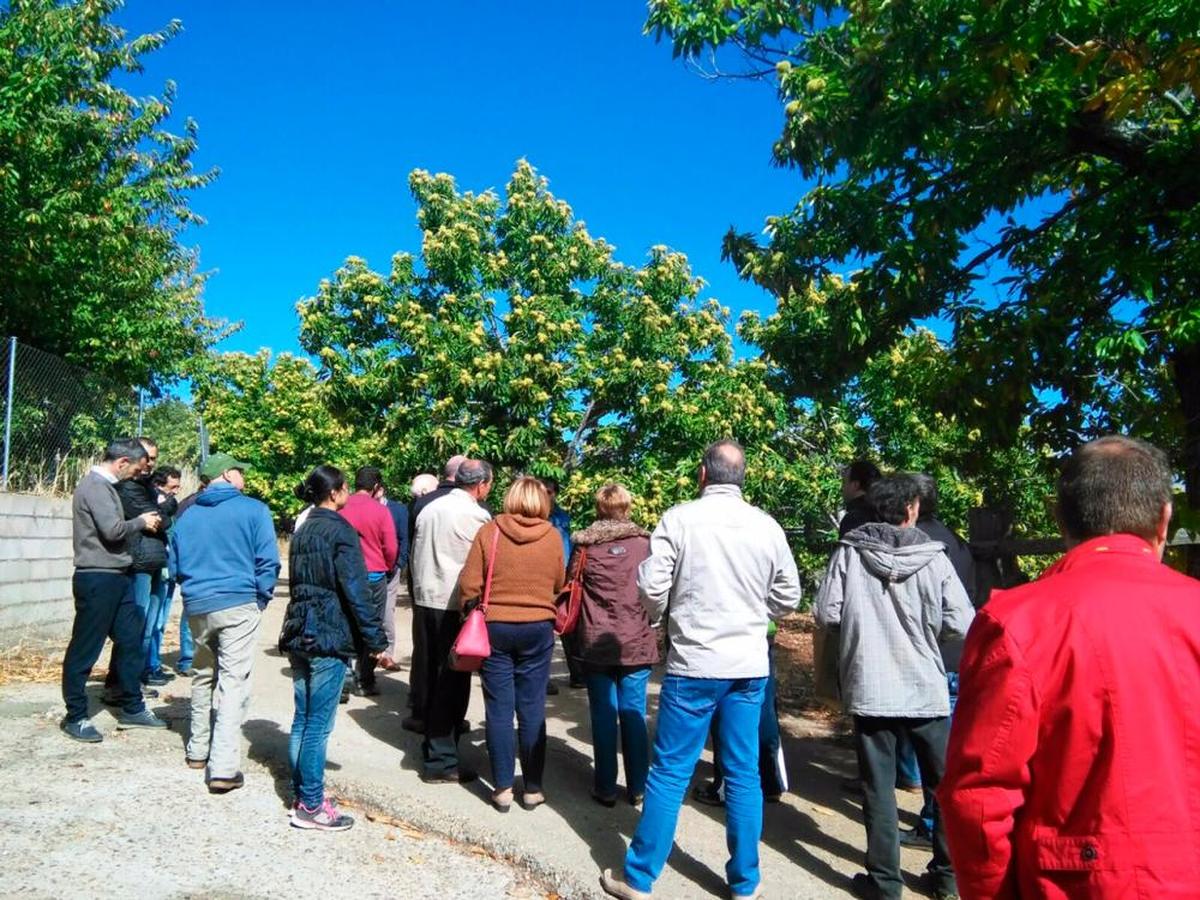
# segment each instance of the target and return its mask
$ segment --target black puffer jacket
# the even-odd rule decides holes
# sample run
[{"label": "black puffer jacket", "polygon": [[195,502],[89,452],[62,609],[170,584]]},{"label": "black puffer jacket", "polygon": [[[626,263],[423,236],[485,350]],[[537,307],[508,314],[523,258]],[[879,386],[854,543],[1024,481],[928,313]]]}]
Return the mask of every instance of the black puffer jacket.
[{"label": "black puffer jacket", "polygon": [[289,554],[289,575],[290,597],[278,645],[283,654],[352,657],[361,648],[379,652],[387,648],[387,642],[379,612],[374,609],[369,599],[368,576],[357,533],[347,521],[332,510],[314,508],[292,539]]},{"label": "black puffer jacket", "polygon": [[162,526],[155,532],[137,532],[129,537],[128,547],[132,560],[132,571],[156,574],[167,565],[167,534],[171,518],[177,510],[177,500],[173,497],[168,497],[160,504],[158,500],[158,493],[149,475],[119,482],[116,486],[127,519],[135,518],[146,512],[158,512],[163,519]]}]

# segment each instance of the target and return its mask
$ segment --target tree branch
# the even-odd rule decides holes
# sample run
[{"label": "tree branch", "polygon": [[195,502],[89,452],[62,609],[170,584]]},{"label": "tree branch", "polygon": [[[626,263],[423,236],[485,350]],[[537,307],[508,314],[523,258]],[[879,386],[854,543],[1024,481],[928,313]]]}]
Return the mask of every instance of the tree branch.
[{"label": "tree branch", "polygon": [[1017,228],[1010,230],[1008,236],[987,248],[962,267],[962,271],[969,273],[997,254],[1006,253],[1021,244],[1045,233],[1059,223],[1062,219],[1082,206],[1100,199],[1112,189],[1112,185],[1089,194],[1079,194],[1063,205],[1061,209],[1033,229]]}]

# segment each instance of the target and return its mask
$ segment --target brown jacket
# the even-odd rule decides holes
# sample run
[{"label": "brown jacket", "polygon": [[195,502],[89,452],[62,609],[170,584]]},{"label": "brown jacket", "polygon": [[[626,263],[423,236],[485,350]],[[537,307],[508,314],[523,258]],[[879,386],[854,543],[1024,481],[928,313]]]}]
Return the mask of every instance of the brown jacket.
[{"label": "brown jacket", "polygon": [[493,535],[498,527],[500,533],[496,553],[487,621],[515,623],[537,622],[555,619],[555,601],[564,584],[565,571],[561,536],[548,520],[504,513],[482,527],[475,536],[459,580],[460,597],[465,602],[482,596]]},{"label": "brown jacket", "polygon": [[586,549],[587,554],[582,576],[583,600],[577,633],[579,655],[585,665],[598,667],[651,665],[659,661],[658,640],[639,598],[637,583],[638,566],[649,556],[649,535],[630,521],[598,520],[586,530],[576,533],[572,539],[576,548],[572,555],[572,575],[578,562],[580,549]]}]

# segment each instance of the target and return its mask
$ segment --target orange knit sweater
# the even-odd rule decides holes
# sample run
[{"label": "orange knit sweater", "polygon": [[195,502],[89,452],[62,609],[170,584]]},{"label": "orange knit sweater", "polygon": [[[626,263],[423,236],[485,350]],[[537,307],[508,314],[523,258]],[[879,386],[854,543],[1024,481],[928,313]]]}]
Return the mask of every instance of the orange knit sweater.
[{"label": "orange knit sweater", "polygon": [[486,621],[516,623],[545,621],[555,619],[555,599],[565,583],[565,566],[560,535],[547,520],[509,514],[502,514],[479,530],[469,552],[459,580],[460,594],[464,603],[482,595],[487,571],[488,557],[496,528],[500,531]]}]

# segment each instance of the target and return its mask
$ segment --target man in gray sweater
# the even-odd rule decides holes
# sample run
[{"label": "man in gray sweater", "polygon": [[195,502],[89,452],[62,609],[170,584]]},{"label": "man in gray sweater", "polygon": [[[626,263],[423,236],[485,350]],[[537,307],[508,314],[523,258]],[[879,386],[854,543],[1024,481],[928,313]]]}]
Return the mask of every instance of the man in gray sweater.
[{"label": "man in gray sweater", "polygon": [[[815,620],[821,628],[836,629],[840,636],[839,659],[840,686],[846,711],[852,716],[864,794],[863,811],[867,833],[866,872],[853,877],[853,893],[869,900],[901,897],[898,820],[894,790],[897,742],[907,737],[916,752],[922,784],[935,790],[944,772],[950,708],[941,644],[964,635],[973,618],[973,607],[940,542],[933,541],[917,528],[920,486],[911,475],[894,475],[873,483],[867,495],[880,521],[863,524],[841,537],[815,601]],[[932,860],[927,869],[937,900],[958,896],[943,829],[935,814]]]},{"label": "man in gray sweater", "polygon": [[[158,512],[148,512],[127,520],[114,485],[140,473],[147,465],[147,450],[135,439],[118,439],[107,445],[101,464],[94,466],[78,485],[73,497],[74,598],[76,610],[71,639],[63,662],[62,690],[67,713],[60,726],[69,737],[84,742],[100,742],[102,737],[89,718],[85,684],[107,638],[128,648],[140,644],[144,620],[131,591],[131,557],[126,544],[129,536],[161,527]],[[136,654],[115,655],[121,702],[117,728],[167,728],[167,724],[145,708],[140,683],[142,662]]]}]

